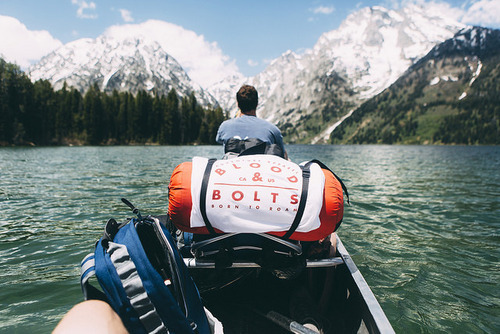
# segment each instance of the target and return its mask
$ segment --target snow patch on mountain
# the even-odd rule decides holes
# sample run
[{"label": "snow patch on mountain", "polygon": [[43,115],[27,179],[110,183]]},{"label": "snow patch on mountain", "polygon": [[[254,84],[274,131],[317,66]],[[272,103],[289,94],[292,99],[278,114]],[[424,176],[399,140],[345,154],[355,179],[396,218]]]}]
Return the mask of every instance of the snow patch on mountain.
[{"label": "snow patch on mountain", "polygon": [[353,114],[354,110],[355,109],[352,109],[338,121],[333,124],[312,139],[311,144],[326,143],[328,140],[331,134],[342,122]]},{"label": "snow patch on mountain", "polygon": [[469,86],[471,86],[480,74],[481,72],[482,67],[482,63],[478,58],[477,62],[477,66],[476,70],[473,74],[473,76],[469,83]]}]

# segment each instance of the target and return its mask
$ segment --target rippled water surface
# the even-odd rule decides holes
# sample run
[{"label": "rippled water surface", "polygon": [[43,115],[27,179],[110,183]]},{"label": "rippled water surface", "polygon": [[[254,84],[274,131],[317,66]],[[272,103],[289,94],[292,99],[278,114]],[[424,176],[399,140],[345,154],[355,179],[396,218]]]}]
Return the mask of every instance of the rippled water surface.
[{"label": "rippled water surface", "polygon": [[[295,162],[316,158],[327,164],[345,181],[351,196],[351,206],[346,208],[344,222],[339,231],[339,235],[384,309],[396,332],[423,333],[500,333],[500,147],[352,146],[297,146],[287,146],[290,155]],[[51,148],[0,148],[0,333],[46,333],[51,331],[65,312],[82,299],[79,283],[79,263],[100,236],[106,220],[111,217],[122,219],[131,215],[119,200],[126,196],[145,213],[158,214],[165,213],[167,205],[167,185],[171,172],[176,165],[195,156],[220,157],[222,148],[214,146],[198,147],[73,147]]]}]

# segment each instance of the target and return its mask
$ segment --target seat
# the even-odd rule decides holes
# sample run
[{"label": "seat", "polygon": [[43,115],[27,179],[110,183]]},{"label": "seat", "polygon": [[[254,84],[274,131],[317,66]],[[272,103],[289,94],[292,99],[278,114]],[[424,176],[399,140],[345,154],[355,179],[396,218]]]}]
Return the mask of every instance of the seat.
[{"label": "seat", "polygon": [[185,257],[184,259],[187,266],[193,268],[205,268],[209,269],[214,268],[255,268],[259,267],[273,269],[282,269],[288,267],[293,267],[297,269],[302,269],[306,267],[329,267],[336,266],[343,263],[342,257],[337,257],[321,259],[306,259],[301,242],[292,240],[285,240],[275,236],[267,234],[241,233],[229,233],[212,237],[204,238],[192,241],[190,248],[191,258]]}]

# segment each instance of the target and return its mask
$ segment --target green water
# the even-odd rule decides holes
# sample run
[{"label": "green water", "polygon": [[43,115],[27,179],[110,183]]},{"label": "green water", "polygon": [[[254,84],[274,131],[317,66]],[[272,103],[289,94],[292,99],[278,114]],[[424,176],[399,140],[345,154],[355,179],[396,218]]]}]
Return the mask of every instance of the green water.
[{"label": "green water", "polygon": [[[500,333],[500,147],[352,146],[287,146],[289,154],[295,162],[316,158],[330,166],[345,182],[350,192],[352,205],[346,208],[344,222],[338,231],[340,236],[386,313],[397,333]],[[221,147],[74,147],[52,148],[0,148],[0,333],[49,333],[65,312],[82,299],[79,283],[79,263],[100,236],[105,222],[109,218],[122,219],[131,215],[120,201],[120,197],[127,197],[145,213],[164,214],[167,206],[167,185],[170,174],[176,165],[195,156],[220,157]]]}]

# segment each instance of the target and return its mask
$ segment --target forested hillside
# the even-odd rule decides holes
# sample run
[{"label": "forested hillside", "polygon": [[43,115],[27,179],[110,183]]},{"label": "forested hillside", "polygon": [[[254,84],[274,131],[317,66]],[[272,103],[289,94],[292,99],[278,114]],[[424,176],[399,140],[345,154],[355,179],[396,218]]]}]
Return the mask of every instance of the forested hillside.
[{"label": "forested hillside", "polygon": [[0,146],[15,145],[66,145],[137,144],[213,144],[218,126],[225,119],[221,109],[203,108],[198,104],[193,94],[187,97],[179,98],[174,88],[169,92],[157,92],[153,95],[144,91],[139,91],[135,96],[130,93],[114,91],[110,94],[102,93],[95,84],[83,96],[77,89],[64,87],[56,92],[47,80],[38,80],[33,84],[26,74],[17,66],[0,59]]},{"label": "forested hillside", "polygon": [[500,31],[481,28],[474,28],[463,32],[438,46],[413,66],[388,89],[363,104],[331,134],[331,143],[440,144],[500,144]]}]

